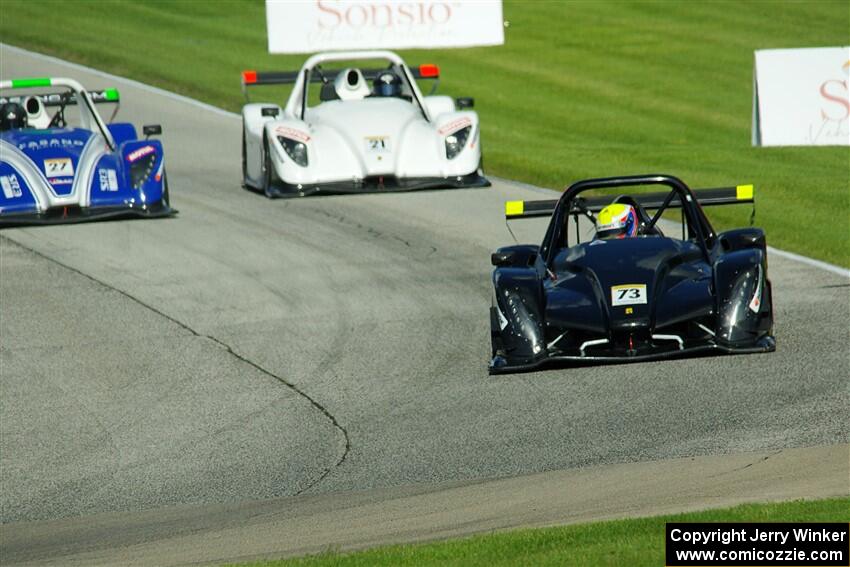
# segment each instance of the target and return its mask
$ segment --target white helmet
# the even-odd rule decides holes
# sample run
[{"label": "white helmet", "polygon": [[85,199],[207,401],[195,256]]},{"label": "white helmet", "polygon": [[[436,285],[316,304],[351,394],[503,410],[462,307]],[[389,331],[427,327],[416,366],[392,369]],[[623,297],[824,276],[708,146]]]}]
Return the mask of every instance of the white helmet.
[{"label": "white helmet", "polygon": [[362,99],[369,95],[371,90],[361,71],[355,68],[349,68],[341,71],[336,77],[334,81],[334,88],[337,95],[341,100],[357,100]]}]

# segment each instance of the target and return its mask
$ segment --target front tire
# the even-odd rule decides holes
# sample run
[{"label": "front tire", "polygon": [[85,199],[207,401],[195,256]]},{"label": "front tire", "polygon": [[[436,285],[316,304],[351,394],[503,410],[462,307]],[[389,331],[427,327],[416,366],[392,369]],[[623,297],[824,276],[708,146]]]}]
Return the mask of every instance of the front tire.
[{"label": "front tire", "polygon": [[270,198],[274,197],[274,185],[276,177],[274,173],[274,167],[270,155],[270,150],[268,140],[264,138],[264,143],[263,176],[262,189],[265,195]]},{"label": "front tire", "polygon": [[170,197],[168,180],[167,175],[165,171],[163,171],[163,190],[161,200],[166,207],[170,207]]}]

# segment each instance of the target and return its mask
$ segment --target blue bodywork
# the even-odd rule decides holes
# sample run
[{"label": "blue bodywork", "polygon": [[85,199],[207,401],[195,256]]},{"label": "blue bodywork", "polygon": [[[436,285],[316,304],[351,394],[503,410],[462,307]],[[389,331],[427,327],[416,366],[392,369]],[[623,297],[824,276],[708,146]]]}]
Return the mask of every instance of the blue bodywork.
[{"label": "blue bodywork", "polygon": [[128,122],[107,125],[111,141],[100,133],[81,128],[51,128],[43,129],[25,128],[0,132],[0,227],[33,224],[50,224],[122,217],[157,217],[175,214],[169,205],[162,143],[157,140],[139,140],[134,126]]}]

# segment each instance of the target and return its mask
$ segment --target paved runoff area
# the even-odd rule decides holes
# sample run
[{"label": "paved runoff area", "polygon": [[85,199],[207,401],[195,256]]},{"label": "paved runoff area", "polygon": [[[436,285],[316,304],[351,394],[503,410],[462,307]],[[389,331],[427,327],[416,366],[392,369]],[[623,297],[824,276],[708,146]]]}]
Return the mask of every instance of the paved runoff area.
[{"label": "paved runoff area", "polygon": [[[834,496],[849,494],[848,278],[786,257],[770,257],[776,315],[776,353],[551,370],[519,375],[488,377],[491,250],[513,241],[502,218],[504,200],[547,198],[540,190],[498,179],[492,188],[272,201],[240,188],[240,118],[132,83],[3,47],[0,51],[1,76],[71,76],[90,88],[118,87],[122,101],[119,119],[161,125],[175,218],[5,230],[0,235],[0,549],[4,564],[81,565],[178,564],[353,548],[391,541],[415,541],[520,526],[659,513],[759,500]],[[512,223],[520,241],[539,242],[545,220]]]}]

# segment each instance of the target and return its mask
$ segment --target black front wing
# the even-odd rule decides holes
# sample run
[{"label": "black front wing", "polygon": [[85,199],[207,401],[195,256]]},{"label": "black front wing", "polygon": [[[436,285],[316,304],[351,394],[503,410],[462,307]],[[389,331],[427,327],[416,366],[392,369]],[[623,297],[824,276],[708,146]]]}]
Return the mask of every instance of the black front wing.
[{"label": "black front wing", "polygon": [[71,224],[85,222],[111,220],[139,218],[161,218],[175,215],[178,211],[161,202],[144,208],[131,206],[82,208],[78,207],[63,207],[49,210],[42,213],[12,214],[0,215],[0,229],[5,228],[39,225]]},{"label": "black front wing", "polygon": [[545,366],[561,364],[566,365],[627,363],[632,362],[642,362],[711,354],[749,354],[769,352],[775,351],[775,339],[770,335],[759,340],[755,345],[742,347],[724,345],[713,342],[686,347],[682,349],[667,349],[642,354],[613,356],[609,355],[588,355],[582,356],[560,355],[549,356],[527,363],[511,364],[504,358],[497,356],[490,361],[489,368],[490,374],[499,374],[516,373],[537,370]]},{"label": "black front wing", "polygon": [[467,175],[443,178],[399,178],[387,176],[370,177],[362,180],[333,182],[307,185],[298,185],[285,183],[276,179],[266,193],[269,197],[278,198],[288,198],[309,196],[319,194],[326,194],[330,195],[339,194],[400,192],[430,189],[441,189],[487,187],[492,184],[486,178],[476,172]]}]

